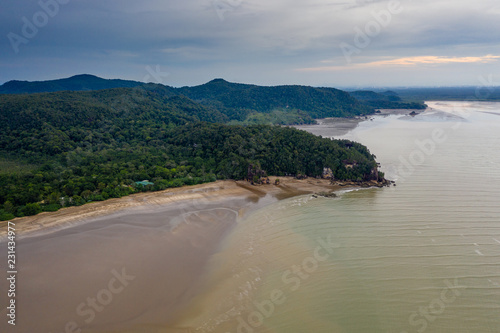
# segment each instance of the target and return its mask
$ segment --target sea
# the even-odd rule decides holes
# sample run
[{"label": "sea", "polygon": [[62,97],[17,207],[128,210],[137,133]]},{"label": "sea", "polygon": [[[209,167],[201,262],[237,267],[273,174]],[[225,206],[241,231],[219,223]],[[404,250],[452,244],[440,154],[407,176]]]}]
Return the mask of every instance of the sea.
[{"label": "sea", "polygon": [[194,300],[179,324],[191,327],[189,332],[350,333],[481,333],[500,332],[500,103],[467,101],[463,102],[428,102],[429,109],[419,115],[397,114],[372,116],[344,135],[338,136],[320,125],[310,127],[310,131],[328,137],[354,140],[367,146],[375,156],[387,178],[395,181],[395,187],[341,190],[336,198],[325,198],[306,195],[283,200],[259,210],[240,222],[226,239],[219,252],[213,259],[200,296]]}]

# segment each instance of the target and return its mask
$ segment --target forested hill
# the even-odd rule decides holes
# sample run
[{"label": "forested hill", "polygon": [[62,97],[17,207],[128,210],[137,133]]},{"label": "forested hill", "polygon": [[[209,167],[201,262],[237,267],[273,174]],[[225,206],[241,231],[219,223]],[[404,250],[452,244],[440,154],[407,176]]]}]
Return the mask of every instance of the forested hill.
[{"label": "forested hill", "polygon": [[33,81],[35,82],[12,80],[0,86],[0,94],[16,94],[39,93],[46,92],[69,91],[86,91],[107,89],[129,87],[136,87],[144,84],[140,82],[116,79],[111,80],[100,78],[96,76],[85,74],[80,75],[76,75],[69,78],[43,81]]},{"label": "forested hill", "polygon": [[63,79],[31,82],[25,81],[10,81],[0,86],[0,94],[24,94],[66,91],[92,91],[117,88],[133,88],[154,90],[157,96],[168,97],[175,95],[185,96],[204,106],[218,111],[223,114],[226,122],[230,121],[243,124],[261,123],[282,124],[315,123],[313,119],[329,117],[350,117],[369,114],[373,113],[375,108],[399,109],[425,109],[425,103],[402,101],[396,92],[390,91],[377,93],[372,91],[356,91],[349,93],[333,88],[319,88],[296,85],[274,86],[261,86],[246,84],[231,83],[222,79],[216,79],[198,86],[176,88],[164,85],[146,84],[136,81],[114,79],[110,80],[86,74]]},{"label": "forested hill", "polygon": [[[223,179],[243,179],[247,177],[249,169],[273,175],[294,175],[321,176],[324,167],[331,168],[336,180],[370,180],[379,177],[375,160],[366,147],[353,142],[325,139],[293,128],[273,126],[233,126],[220,124],[229,120],[230,113],[225,113],[213,106],[205,106],[179,94],[171,88],[157,85],[147,85],[140,88],[123,88],[86,92],[63,92],[23,95],[0,95],[0,121],[3,127],[0,133],[0,219],[7,219],[89,202],[127,195],[138,191],[157,190]],[[146,186],[136,183],[148,179]]]},{"label": "forested hill", "polygon": [[55,129],[63,130],[65,135],[72,135],[71,128],[88,130],[110,128],[117,124],[132,123],[146,121],[155,121],[167,124],[178,125],[196,121],[217,122],[224,122],[229,119],[217,110],[209,109],[183,96],[168,94],[164,90],[159,94],[155,86],[147,86],[140,89],[126,88],[121,88],[88,92],[63,92],[21,95],[0,95],[0,121],[4,127],[4,136],[9,134],[9,139],[15,139],[19,141],[25,136],[21,133],[30,134],[35,134],[44,129],[50,130]]},{"label": "forested hill", "polygon": [[0,94],[19,94],[64,91],[89,91],[116,88],[130,88],[145,89],[156,94],[153,98],[171,97],[174,95],[185,96],[206,107],[216,110],[225,115],[226,121],[246,122],[250,118],[255,119],[256,114],[266,114],[259,119],[272,118],[278,113],[281,117],[280,124],[313,123],[313,119],[329,117],[350,117],[374,113],[372,106],[361,103],[346,92],[332,88],[318,88],[296,85],[268,87],[244,84],[231,83],[221,79],[216,79],[200,86],[176,88],[164,85],[144,84],[135,81],[115,80],[107,80],[91,75],[78,75],[66,79],[36,82],[18,81],[10,81],[0,87]]},{"label": "forested hill", "polygon": [[303,110],[312,118],[341,117],[349,117],[373,113],[373,108],[362,104],[346,92],[331,88],[318,88],[296,85],[267,87],[252,85],[231,83],[221,79],[215,79],[203,85],[192,87],[177,88],[176,91],[202,104],[215,107],[230,113],[235,114],[234,119],[243,120],[253,111],[267,113],[277,109]]}]

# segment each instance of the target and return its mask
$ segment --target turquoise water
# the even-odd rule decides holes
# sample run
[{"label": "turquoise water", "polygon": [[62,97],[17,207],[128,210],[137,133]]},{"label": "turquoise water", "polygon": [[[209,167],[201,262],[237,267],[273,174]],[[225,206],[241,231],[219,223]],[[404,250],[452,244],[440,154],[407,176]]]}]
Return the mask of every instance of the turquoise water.
[{"label": "turquoise water", "polygon": [[308,196],[292,198],[264,208],[240,224],[229,238],[218,258],[213,262],[214,274],[211,294],[200,302],[211,309],[197,319],[198,332],[343,332],[347,333],[500,332],[500,103],[427,103],[434,109],[415,117],[403,116],[376,116],[373,121],[364,122],[343,137],[364,143],[376,155],[387,178],[397,180],[397,187],[344,192],[339,198],[331,199]]}]

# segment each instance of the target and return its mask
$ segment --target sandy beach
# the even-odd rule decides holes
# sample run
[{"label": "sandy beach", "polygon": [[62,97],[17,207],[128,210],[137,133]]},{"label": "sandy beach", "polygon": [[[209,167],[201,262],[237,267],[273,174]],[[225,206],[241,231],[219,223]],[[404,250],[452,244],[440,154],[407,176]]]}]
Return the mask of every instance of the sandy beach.
[{"label": "sandy beach", "polygon": [[[179,204],[190,206],[188,210],[192,210],[203,202],[215,203],[222,200],[239,197],[255,201],[268,195],[278,200],[292,196],[322,191],[334,191],[340,188],[339,186],[331,185],[329,180],[312,178],[303,180],[299,180],[292,177],[270,177],[271,185],[261,185],[255,186],[245,181],[235,181],[229,180],[171,189],[155,192],[138,193],[126,197],[91,203],[82,206],[65,208],[61,209],[56,212],[44,212],[37,215],[13,219],[19,237],[32,236],[74,226],[117,213],[134,210],[149,210],[170,205]],[[7,221],[0,221],[0,241],[5,240],[7,229]],[[276,178],[280,178],[280,185],[276,186],[274,182]]]},{"label": "sandy beach", "polygon": [[378,109],[379,113],[376,114],[380,115],[409,115],[413,112],[417,114],[419,114],[428,110],[430,109],[428,108],[424,110],[422,109]]},{"label": "sandy beach", "polygon": [[306,131],[324,137],[341,137],[357,127],[361,122],[373,120],[375,116],[404,115],[410,116],[411,113],[419,114],[427,110],[401,109],[379,109],[376,114],[364,116],[359,116],[352,118],[332,118],[316,119],[317,124],[311,125],[296,125],[292,127]]},{"label": "sandy beach", "polygon": [[357,127],[359,123],[366,119],[359,118],[332,118],[318,119],[316,120],[317,124],[311,125],[298,125],[292,126],[298,129],[307,131],[311,133],[325,137],[334,136],[341,136],[347,134],[351,130]]},{"label": "sandy beach", "polygon": [[[13,220],[17,231],[19,265],[18,284],[23,288],[17,299],[19,305],[18,312],[23,314],[17,325],[20,331],[33,332],[37,331],[60,332],[69,324],[86,332],[122,332],[133,327],[151,323],[149,332],[162,331],[176,320],[176,316],[195,295],[206,266],[227,234],[244,218],[256,210],[279,200],[307,193],[329,192],[342,188],[325,179],[311,179],[299,180],[289,177],[280,177],[280,185],[265,185],[254,186],[244,181],[223,181],[156,192],[141,193],[122,198],[109,200]],[[106,288],[117,276],[130,277],[125,288],[117,294],[110,294]],[[113,306],[99,306],[95,312],[88,302],[104,296],[112,296]],[[6,223],[2,223],[2,236],[5,241]],[[0,281],[0,288],[7,288],[6,281]],[[7,243],[2,240],[0,246],[4,251]],[[276,177],[270,177],[273,184]]]}]

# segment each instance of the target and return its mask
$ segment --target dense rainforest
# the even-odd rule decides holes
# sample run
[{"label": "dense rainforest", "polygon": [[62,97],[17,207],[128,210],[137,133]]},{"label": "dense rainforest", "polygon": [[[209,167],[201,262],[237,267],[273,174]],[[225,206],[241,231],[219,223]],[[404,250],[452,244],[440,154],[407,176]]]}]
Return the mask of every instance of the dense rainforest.
[{"label": "dense rainforest", "polygon": [[[53,211],[66,206],[78,205],[122,196],[141,191],[158,190],[213,181],[217,179],[246,179],[250,166],[271,175],[294,175],[321,176],[325,168],[330,168],[335,178],[341,180],[371,180],[379,177],[375,160],[366,147],[351,141],[325,139],[293,128],[267,125],[249,125],[248,117],[298,117],[304,120],[335,115],[351,116],[371,111],[346,93],[331,92],[327,89],[296,86],[275,87],[267,92],[259,92],[257,86],[230,84],[222,80],[214,80],[195,93],[179,93],[183,89],[151,84],[133,88],[119,88],[91,91],[71,91],[30,94],[6,94],[0,95],[0,197],[0,219],[5,220],[18,216],[32,215],[44,211]],[[228,84],[238,91],[233,93],[212,92],[211,98],[209,91],[225,91]],[[245,126],[227,124],[245,122]],[[249,89],[258,91],[244,93]],[[138,182],[147,180],[146,185]]]}]

